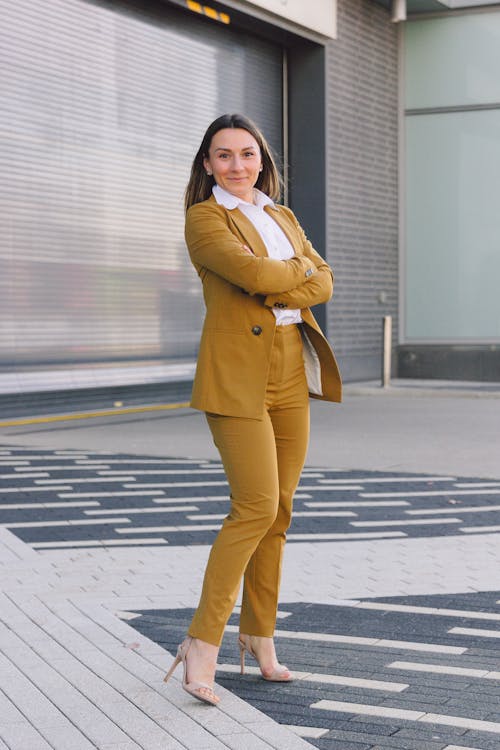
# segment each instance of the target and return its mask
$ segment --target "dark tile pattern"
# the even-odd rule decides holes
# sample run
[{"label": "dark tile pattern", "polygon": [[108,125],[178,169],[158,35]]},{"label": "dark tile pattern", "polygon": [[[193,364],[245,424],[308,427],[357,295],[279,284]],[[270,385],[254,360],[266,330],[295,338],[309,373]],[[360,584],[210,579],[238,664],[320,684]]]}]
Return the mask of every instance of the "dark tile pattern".
[{"label": "dark tile pattern", "polygon": [[[498,628],[496,623],[477,620],[472,617],[447,617],[439,615],[381,611],[341,606],[298,603],[284,605],[283,609],[292,614],[278,621],[278,630],[330,633],[464,647],[467,651],[460,655],[415,652],[411,650],[291,639],[279,637],[276,642],[281,661],[296,671],[338,675],[407,684],[408,688],[398,693],[388,691],[304,681],[282,684],[267,682],[254,675],[219,672],[216,681],[282,724],[322,728],[329,730],[322,738],[307,741],[324,750],[442,750],[450,744],[487,750],[499,750],[500,734],[451,726],[314,709],[310,706],[322,699],[500,722],[500,680],[424,672],[388,667],[393,662],[402,661],[500,672],[500,638],[495,639],[449,634],[451,627]],[[500,592],[480,592],[471,594],[388,597],[361,601],[462,610],[469,612],[499,612]],[[143,611],[129,623],[139,631],[172,652],[184,636],[193,610]],[[219,664],[238,664],[237,635],[227,632],[220,651]],[[233,615],[229,623],[237,626],[237,615]]]},{"label": "dark tile pattern", "polygon": [[[364,685],[347,686],[300,680],[288,685],[268,683],[255,676],[221,671],[218,681],[281,723],[325,728],[326,735],[310,743],[325,750],[443,750],[450,744],[483,750],[500,750],[500,733],[476,731],[461,727],[310,708],[313,703],[323,699],[486,720],[500,724],[500,680],[388,667],[397,661],[500,672],[500,639],[449,633],[453,627],[499,630],[497,622],[465,615],[456,617],[411,612],[298,602],[284,607],[290,615],[278,621],[278,629],[459,646],[468,650],[462,655],[417,652],[408,649],[296,639],[281,635],[277,640],[280,657],[293,670],[403,683],[409,687],[399,693],[370,689]],[[225,514],[229,508],[228,489],[218,463],[105,453],[22,448],[0,445],[0,521],[22,540],[37,547],[56,548],[57,544],[98,546],[105,540],[134,542],[138,537],[172,546],[212,543],[216,532],[194,527],[220,523],[220,519],[200,520],[188,516]],[[380,538],[388,531],[398,531],[409,538],[465,536],[460,529],[466,526],[481,534],[482,528],[500,525],[500,485],[471,488],[472,494],[460,495],[458,484],[481,484],[481,480],[448,478],[443,481],[429,476],[308,468],[304,473],[295,503],[296,515],[289,533],[292,545],[295,534],[305,534],[320,544],[324,534],[374,534]],[[387,604],[499,613],[500,592],[475,593],[390,597],[362,600]],[[130,623],[172,652],[183,638],[192,610],[146,611]],[[238,664],[236,634],[226,634],[220,656],[220,663]],[[316,511],[351,511],[356,517],[302,516],[298,513]],[[434,524],[391,525],[385,522],[419,519],[438,520]],[[151,526],[186,527],[181,531],[140,531]],[[343,507],[315,509],[309,503],[343,503]],[[408,515],[409,510],[436,510],[437,515]],[[382,526],[352,526],[352,521],[382,522]],[[198,510],[167,512],[177,505],[195,506]],[[161,512],[109,512],[124,509],[144,511],[165,506]],[[485,506],[492,510],[462,513],[461,509]],[[119,530],[136,527],[138,534],[119,534]],[[112,523],[82,524],[77,522],[101,519]],[[335,480],[335,484],[325,491],[325,480]],[[441,523],[449,518],[460,518],[460,523]],[[40,526],[12,526],[12,524],[44,523]],[[405,493],[398,497],[382,497],[387,493]],[[91,514],[93,510],[107,511],[103,516]],[[393,501],[408,503],[404,505],[385,505]],[[408,494],[431,491],[438,495]],[[68,502],[94,505],[65,506]],[[125,518],[129,523],[117,523],[118,518]],[[237,615],[229,623],[237,626]],[[362,489],[346,489],[354,484]]]},{"label": "dark tile pattern", "polygon": [[[12,532],[28,544],[83,542],[99,545],[102,540],[132,541],[140,537],[175,546],[211,544],[217,532],[203,527],[221,524],[220,518],[198,520],[196,516],[225,515],[229,510],[228,489],[220,464],[208,461],[186,461],[103,453],[23,448],[0,446],[0,524],[43,522],[45,526],[11,527]],[[295,534],[312,535],[314,541],[322,541],[321,534],[374,534],[381,537],[388,533],[398,532],[412,538],[461,535],[460,527],[473,527],[479,534],[482,527],[500,525],[500,510],[459,513],[461,508],[500,507],[500,486],[472,489],[472,494],[462,495],[458,483],[475,484],[482,480],[452,478],[442,481],[420,475],[379,472],[345,472],[308,467],[303,475],[295,502],[295,515],[288,538],[293,543]],[[121,508],[138,510],[164,507],[163,512],[94,515],[93,510],[115,511]],[[118,529],[159,527],[175,527],[183,530],[130,533],[119,533]],[[303,512],[353,512],[355,516],[347,517],[298,515]],[[349,504],[338,507],[310,507],[315,502]],[[411,515],[406,511],[437,510],[437,515]],[[425,521],[437,522],[391,526],[392,521]],[[94,502],[93,506],[63,507],[68,502]],[[443,494],[412,496],[406,493],[429,491]],[[79,524],[74,522],[100,519],[108,523]],[[177,506],[189,506],[197,510],[168,511]],[[354,526],[354,522],[383,524],[375,526]],[[325,480],[336,480],[331,488],[325,491]],[[408,505],[387,506],[386,502],[404,502]],[[386,493],[405,493],[397,497],[382,497]],[[10,508],[6,506],[27,504],[35,507]],[[126,523],[113,523],[113,518],[126,518]],[[460,523],[442,523],[454,518],[461,519]],[[40,477],[30,476],[30,472],[45,474]],[[348,489],[353,484],[362,489]],[[61,520],[74,523],[61,525]]]}]

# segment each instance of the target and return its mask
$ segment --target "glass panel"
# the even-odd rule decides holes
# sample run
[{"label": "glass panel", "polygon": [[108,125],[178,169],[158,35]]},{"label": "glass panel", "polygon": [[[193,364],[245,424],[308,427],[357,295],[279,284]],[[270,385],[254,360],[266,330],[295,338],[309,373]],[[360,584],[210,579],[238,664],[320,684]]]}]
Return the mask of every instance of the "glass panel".
[{"label": "glass panel", "polygon": [[406,337],[407,341],[500,340],[500,213],[499,206],[500,184],[500,110],[406,117],[407,210],[406,223]]},{"label": "glass panel", "polygon": [[416,108],[500,102],[500,12],[493,12],[463,15],[446,18],[437,18],[409,22],[404,26],[405,46],[406,108],[412,109]]}]

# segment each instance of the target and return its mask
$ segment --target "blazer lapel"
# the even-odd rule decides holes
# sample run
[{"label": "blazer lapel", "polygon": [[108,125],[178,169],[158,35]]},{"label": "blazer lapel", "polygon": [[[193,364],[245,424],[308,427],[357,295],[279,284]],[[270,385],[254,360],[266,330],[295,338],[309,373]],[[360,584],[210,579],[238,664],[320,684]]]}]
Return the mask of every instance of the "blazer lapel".
[{"label": "blazer lapel", "polygon": [[[230,220],[243,241],[253,252],[257,257],[264,257],[268,256],[267,250],[264,242],[260,234],[251,221],[237,208],[233,209],[226,209]],[[295,253],[302,254],[302,249],[295,228],[284,213],[280,211],[279,206],[272,207],[268,205],[263,208],[269,216],[275,221],[282,230],[288,239]]]},{"label": "blazer lapel", "polygon": [[257,257],[264,257],[268,255],[265,244],[260,234],[253,224],[238,208],[228,211],[229,217],[235,226],[238,232],[242,237],[244,241]]}]

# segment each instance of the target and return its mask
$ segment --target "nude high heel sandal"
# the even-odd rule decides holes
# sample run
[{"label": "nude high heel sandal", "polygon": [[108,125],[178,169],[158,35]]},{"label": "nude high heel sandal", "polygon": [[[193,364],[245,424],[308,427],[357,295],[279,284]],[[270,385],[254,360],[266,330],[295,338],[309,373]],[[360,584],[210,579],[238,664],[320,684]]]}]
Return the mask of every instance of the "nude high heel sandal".
[{"label": "nude high heel sandal", "polygon": [[262,677],[267,681],[280,682],[290,682],[294,679],[286,666],[280,665],[269,674],[265,674],[257,656],[253,650],[251,644],[251,637],[240,635],[238,640],[240,651],[240,668],[242,676],[245,672],[245,652],[247,652],[258,662]]},{"label": "nude high heel sandal", "polygon": [[164,678],[164,682],[168,681],[180,662],[183,664],[183,674],[182,685],[183,689],[195,698],[210,705],[217,705],[221,699],[215,693],[212,687],[208,684],[195,681],[187,682],[187,656],[193,639],[189,636],[185,641],[178,646],[177,654],[169,670]]}]

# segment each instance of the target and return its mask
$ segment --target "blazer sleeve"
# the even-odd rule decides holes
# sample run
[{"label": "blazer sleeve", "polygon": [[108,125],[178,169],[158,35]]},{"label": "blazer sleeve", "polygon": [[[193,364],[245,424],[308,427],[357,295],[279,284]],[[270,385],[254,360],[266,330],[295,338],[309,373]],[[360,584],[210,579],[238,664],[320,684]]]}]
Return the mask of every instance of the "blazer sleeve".
[{"label": "blazer sleeve", "polygon": [[313,262],[317,271],[309,280],[307,284],[302,284],[294,289],[281,293],[267,295],[264,301],[265,305],[269,307],[285,308],[289,307],[302,309],[328,301],[332,297],[334,282],[334,276],[332,270],[326,262],[314,249],[292,211],[288,208],[282,207],[294,224],[300,238],[304,255]]},{"label": "blazer sleeve", "polygon": [[206,268],[249,293],[265,295],[287,292],[302,285],[307,286],[316,275],[317,267],[312,257],[302,256],[295,256],[285,261],[251,255],[244,249],[242,244],[229,228],[223,214],[216,208],[199,203],[191,206],[186,215],[185,238],[193,264]]}]

